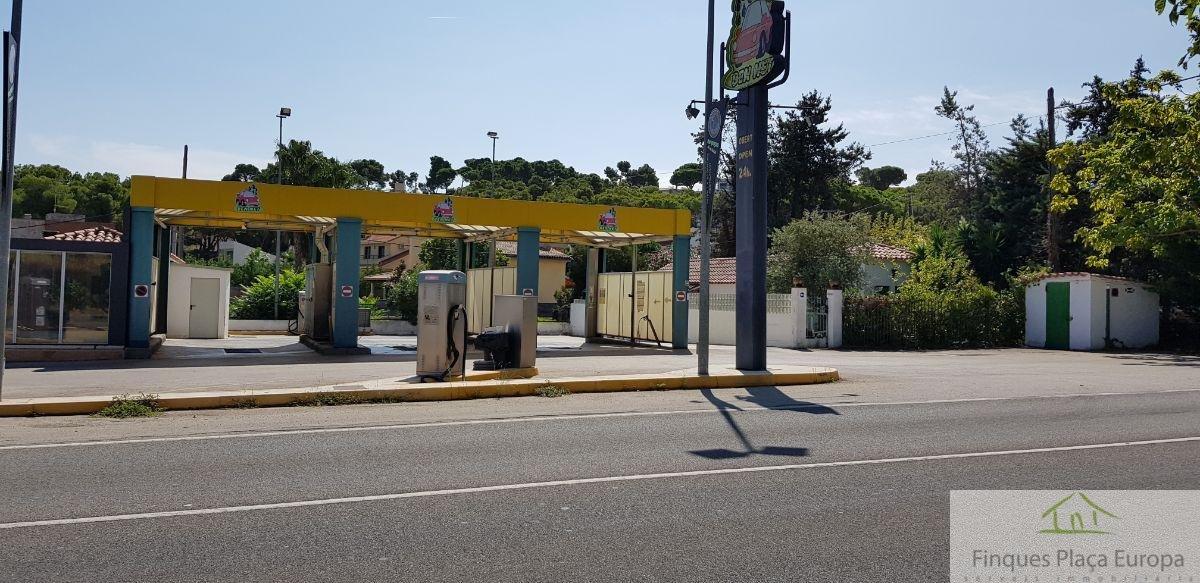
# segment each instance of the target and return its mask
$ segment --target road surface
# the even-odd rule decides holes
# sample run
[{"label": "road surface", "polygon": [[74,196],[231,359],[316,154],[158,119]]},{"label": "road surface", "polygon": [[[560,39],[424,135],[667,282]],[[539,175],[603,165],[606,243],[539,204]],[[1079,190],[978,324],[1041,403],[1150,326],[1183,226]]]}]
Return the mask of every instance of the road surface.
[{"label": "road surface", "polygon": [[0,431],[0,572],[11,581],[934,581],[947,578],[948,492],[955,489],[1197,489],[1200,481],[1200,373],[1175,388],[1055,391],[1025,387],[1010,396],[933,387],[871,390],[869,383],[812,388],[569,396],[461,403],[167,414],[154,420],[120,423],[95,419],[10,421]]}]

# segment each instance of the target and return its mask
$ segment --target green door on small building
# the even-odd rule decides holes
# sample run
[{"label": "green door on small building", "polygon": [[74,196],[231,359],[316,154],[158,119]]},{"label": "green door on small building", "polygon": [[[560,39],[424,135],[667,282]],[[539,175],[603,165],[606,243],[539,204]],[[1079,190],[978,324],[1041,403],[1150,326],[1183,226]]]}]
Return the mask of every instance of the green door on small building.
[{"label": "green door on small building", "polygon": [[1046,288],[1046,348],[1060,350],[1070,350],[1070,282],[1064,282],[1060,283],[1047,283]]}]

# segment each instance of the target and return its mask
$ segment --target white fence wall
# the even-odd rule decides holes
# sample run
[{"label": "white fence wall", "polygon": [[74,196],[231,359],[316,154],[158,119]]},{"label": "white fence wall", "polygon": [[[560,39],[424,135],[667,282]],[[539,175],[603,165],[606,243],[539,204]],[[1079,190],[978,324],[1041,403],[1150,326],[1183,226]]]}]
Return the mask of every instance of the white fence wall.
[{"label": "white fence wall", "polygon": [[[816,343],[806,339],[808,294],[805,288],[795,288],[788,294],[768,294],[767,342],[768,346],[786,348],[798,348],[813,347]],[[710,342],[714,345],[732,346],[736,344],[736,294],[712,294],[710,316]],[[699,320],[699,294],[692,294],[689,298],[689,343],[698,342]],[[832,338],[835,321],[830,318],[830,338]],[[841,334],[839,317],[836,321],[838,339]],[[841,295],[836,298],[839,315],[841,304]],[[831,296],[831,312],[835,298]]]}]

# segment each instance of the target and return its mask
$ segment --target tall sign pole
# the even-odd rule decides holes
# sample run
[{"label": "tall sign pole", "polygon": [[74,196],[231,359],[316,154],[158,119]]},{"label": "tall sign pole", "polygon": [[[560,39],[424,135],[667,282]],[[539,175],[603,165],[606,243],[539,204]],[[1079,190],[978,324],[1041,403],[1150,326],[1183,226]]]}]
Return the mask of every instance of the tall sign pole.
[{"label": "tall sign pole", "polygon": [[699,375],[705,376],[709,374],[710,313],[711,299],[710,277],[711,269],[711,219],[714,195],[719,169],[724,117],[723,105],[714,102],[715,5],[715,0],[709,0],[708,11],[705,110],[705,125],[703,143],[703,197],[701,209],[700,242],[699,305],[697,358]]},{"label": "tall sign pole", "polygon": [[[19,63],[19,51],[23,6],[22,0],[13,0],[12,11],[11,32],[3,33],[3,155],[0,164],[2,175],[0,186],[0,326],[7,322],[8,300],[10,283],[11,223],[13,202],[17,98]],[[0,332],[0,396],[2,396],[4,370],[6,366],[4,334]]]},{"label": "tall sign pole", "polygon": [[[784,2],[776,0],[733,0],[733,24],[725,53],[728,69],[722,80],[725,89],[740,91],[737,98],[736,179],[736,235],[737,272],[736,295],[736,368],[743,371],[761,371],[767,368],[766,348],[767,288],[766,276],[768,247],[767,228],[769,89],[785,81],[790,55],[783,54],[788,40],[789,18],[785,15]],[[783,74],[783,79],[773,84]]]}]

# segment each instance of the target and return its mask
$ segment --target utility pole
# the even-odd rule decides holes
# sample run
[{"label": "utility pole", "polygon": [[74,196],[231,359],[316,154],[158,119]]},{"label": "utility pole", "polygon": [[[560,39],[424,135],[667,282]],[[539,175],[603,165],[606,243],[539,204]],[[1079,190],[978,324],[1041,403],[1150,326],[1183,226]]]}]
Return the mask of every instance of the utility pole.
[{"label": "utility pole", "polygon": [[[1057,272],[1062,270],[1061,253],[1059,245],[1060,218],[1052,209],[1054,194],[1050,184],[1056,173],[1056,168],[1050,163],[1047,184],[1046,202],[1047,228],[1046,240],[1047,244],[1047,259],[1052,271]],[[1056,131],[1056,114],[1055,91],[1052,86],[1047,92],[1047,129],[1049,150],[1053,150],[1057,146]]]},{"label": "utility pole", "polygon": [[[13,204],[16,121],[19,62],[23,6],[23,0],[12,0],[11,31],[4,34],[3,63],[3,108],[3,157],[0,170],[3,174],[0,186],[0,326],[7,321],[7,300],[10,283],[11,221]],[[6,367],[4,334],[0,332],[0,394],[3,387],[3,372]]]},{"label": "utility pole", "polygon": [[[708,7],[705,110],[705,133],[703,175],[703,189],[700,232],[700,255],[697,363],[699,376],[709,375],[710,310],[711,304],[710,288],[711,251],[711,216],[719,157],[719,135],[718,138],[718,151],[714,154],[708,142],[711,138],[709,124],[714,114],[714,88],[715,0],[709,0]],[[690,255],[686,260],[690,269]],[[676,256],[675,261],[685,260]]]},{"label": "utility pole", "polygon": [[188,161],[189,150],[189,146],[185,144],[183,151],[182,178],[186,180],[187,179]]}]

